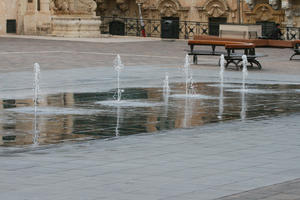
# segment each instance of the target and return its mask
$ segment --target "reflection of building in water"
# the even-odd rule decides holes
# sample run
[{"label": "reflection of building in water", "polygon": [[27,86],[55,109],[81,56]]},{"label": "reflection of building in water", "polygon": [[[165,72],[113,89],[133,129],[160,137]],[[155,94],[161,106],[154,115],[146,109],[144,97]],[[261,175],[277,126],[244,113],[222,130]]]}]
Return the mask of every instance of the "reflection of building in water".
[{"label": "reflection of building in water", "polygon": [[[37,121],[40,134],[39,137],[39,144],[51,143],[55,143],[59,141],[68,139],[84,137],[81,135],[73,135],[70,137],[73,131],[73,115],[58,115],[49,117],[44,115],[37,115]],[[23,145],[32,144],[33,130],[34,126],[33,122],[34,118],[34,114],[9,113],[10,117],[11,118],[8,123],[0,123],[0,137],[3,144]],[[72,106],[74,102],[73,94],[69,93],[58,95],[50,95],[41,100],[40,106],[47,107],[59,107]],[[0,105],[0,109],[14,108],[28,106],[33,107],[34,104],[32,99],[27,99],[23,100],[2,100]]]},{"label": "reflection of building in water", "polygon": [[[221,121],[218,119],[219,109],[219,99],[185,99],[173,98],[171,93],[168,105],[164,101],[161,88],[126,88],[123,94],[125,100],[129,100],[143,102],[158,102],[163,103],[159,106],[147,107],[121,107],[119,110],[117,106],[109,107],[94,103],[99,101],[112,100],[113,96],[113,91],[98,93],[85,93],[71,94],[71,93],[51,95],[43,98],[41,104],[45,107],[65,108],[68,107],[73,110],[80,109],[102,110],[101,112],[94,114],[73,115],[69,114],[61,115],[38,115],[37,120],[40,134],[39,141],[40,144],[51,143],[55,143],[70,139],[91,137],[96,138],[116,137],[116,127],[118,128],[118,132],[121,136],[140,133],[152,132],[177,128],[199,126],[208,123]],[[257,95],[249,93],[245,99],[237,93],[224,90],[224,111],[222,120],[227,120],[244,118],[247,110],[247,118],[251,118],[259,116],[272,116],[279,112],[295,112],[300,109],[297,107],[291,109],[286,102],[298,102],[299,95],[291,92],[275,94],[261,94]],[[33,106],[32,98],[24,100],[4,100],[0,101],[0,145],[15,145],[32,144],[33,118],[33,114],[26,114],[9,112],[5,109],[17,107]],[[197,89],[196,93],[208,96],[219,97],[220,93],[220,87],[209,87],[204,83],[196,83],[195,88]],[[256,85],[258,90],[277,89],[281,90],[296,89],[298,86]],[[174,84],[172,88],[178,93],[185,94],[185,89],[184,84]]]}]

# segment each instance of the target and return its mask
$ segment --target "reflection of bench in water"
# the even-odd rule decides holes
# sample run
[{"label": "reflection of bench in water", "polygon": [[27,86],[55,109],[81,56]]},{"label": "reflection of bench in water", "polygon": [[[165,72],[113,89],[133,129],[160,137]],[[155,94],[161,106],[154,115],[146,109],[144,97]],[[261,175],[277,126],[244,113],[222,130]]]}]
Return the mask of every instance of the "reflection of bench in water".
[{"label": "reflection of bench in water", "polygon": [[294,53],[290,58],[290,60],[292,60],[294,56],[299,55],[300,55],[300,41],[298,40],[299,41],[294,41]]}]

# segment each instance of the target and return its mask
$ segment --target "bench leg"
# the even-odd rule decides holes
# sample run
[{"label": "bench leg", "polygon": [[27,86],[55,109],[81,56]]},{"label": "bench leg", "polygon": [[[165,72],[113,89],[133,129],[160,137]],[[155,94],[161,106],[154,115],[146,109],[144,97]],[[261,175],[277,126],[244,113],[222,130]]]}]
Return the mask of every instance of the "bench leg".
[{"label": "bench leg", "polygon": [[239,60],[235,62],[234,62],[236,66],[236,70],[239,71],[241,69],[242,69],[239,65],[239,63],[242,61]]},{"label": "bench leg", "polygon": [[197,64],[197,55],[193,55],[193,64]]},{"label": "bench leg", "polygon": [[225,66],[226,70],[228,68],[231,63],[233,63],[235,66],[238,72],[240,69],[240,68],[238,64],[240,61],[235,62],[234,60],[227,60],[227,62]]},{"label": "bench leg", "polygon": [[263,69],[262,68],[262,67],[259,61],[257,60],[253,60],[250,62],[256,64],[259,70]]},{"label": "bench leg", "polygon": [[296,54],[297,56],[297,53],[294,53],[290,58],[291,61],[292,59]]}]

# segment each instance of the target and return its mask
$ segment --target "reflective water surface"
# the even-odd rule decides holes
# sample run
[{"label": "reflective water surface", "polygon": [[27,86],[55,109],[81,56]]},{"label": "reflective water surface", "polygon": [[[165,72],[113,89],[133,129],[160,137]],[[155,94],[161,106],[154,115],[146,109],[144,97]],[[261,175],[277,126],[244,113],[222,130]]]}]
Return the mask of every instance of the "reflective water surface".
[{"label": "reflective water surface", "polygon": [[[33,99],[6,99],[0,100],[0,146],[19,146],[35,144],[40,145],[82,140],[113,138],[134,134],[143,133],[198,126],[209,123],[216,123],[231,120],[257,120],[283,114],[295,113],[300,111],[300,85],[284,85],[272,84],[268,85],[248,84],[249,92],[240,92],[241,84],[228,83],[221,87],[219,83],[194,83],[196,95],[185,97],[185,83],[170,84],[170,94],[164,94],[162,88],[125,88],[122,94],[122,101],[118,103],[113,99],[115,91],[111,91],[100,93],[72,93],[52,94],[41,98],[36,117],[34,113]],[[36,119],[36,127],[33,125]]]}]

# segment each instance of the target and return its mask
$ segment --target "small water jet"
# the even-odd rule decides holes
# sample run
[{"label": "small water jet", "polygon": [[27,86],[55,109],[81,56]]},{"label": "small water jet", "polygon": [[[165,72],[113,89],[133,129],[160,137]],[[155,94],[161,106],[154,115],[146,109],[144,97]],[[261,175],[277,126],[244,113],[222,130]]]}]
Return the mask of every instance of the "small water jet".
[{"label": "small water jet", "polygon": [[117,101],[120,102],[121,100],[121,96],[123,91],[124,90],[120,89],[120,72],[124,69],[124,65],[122,63],[121,58],[119,54],[118,53],[115,59],[114,58],[113,66],[114,68],[117,72]]},{"label": "small water jet", "polygon": [[34,104],[34,125],[33,130],[34,128],[33,137],[33,145],[36,146],[40,143],[38,141],[39,135],[39,131],[37,121],[37,112],[39,100],[40,86],[40,65],[37,63],[35,63],[34,66],[34,81],[33,85],[34,91],[34,96],[33,100]]},{"label": "small water jet", "polygon": [[190,95],[194,95],[195,93],[193,80],[192,76],[192,72],[190,68],[190,61],[189,56],[190,55],[186,54],[185,61],[183,68],[183,69],[185,76],[185,84],[186,96]]},{"label": "small water jet", "polygon": [[242,86],[242,90],[241,107],[241,111],[240,115],[242,120],[245,120],[246,116],[246,111],[247,107],[245,99],[245,93],[247,92],[246,83],[246,79],[248,75],[247,65],[248,63],[247,57],[248,56],[244,55],[242,57],[243,68],[243,72],[242,70],[243,74]]},{"label": "small water jet", "polygon": [[219,74],[220,78],[220,86],[223,87],[224,85],[224,74],[225,66],[224,68],[225,64],[225,59],[223,53],[220,57],[220,70]]},{"label": "small water jet", "polygon": [[225,59],[223,53],[220,58],[220,86],[219,103],[219,109],[218,118],[221,119],[222,119],[224,110],[224,88],[223,90],[224,84],[224,74],[225,66],[224,68],[225,63]]},{"label": "small water jet", "polygon": [[120,136],[119,130],[120,122],[120,115],[121,109],[119,105],[117,108],[117,121],[115,129],[115,136],[118,137]]},{"label": "small water jet", "polygon": [[165,78],[163,82],[163,92],[164,96],[168,96],[170,92],[169,81],[169,77],[167,72],[165,75]]},{"label": "small water jet", "polygon": [[242,92],[241,97],[241,109],[240,116],[242,121],[244,121],[246,117],[247,105],[246,101],[245,92]]},{"label": "small water jet", "polygon": [[248,75],[247,65],[248,63],[247,57],[248,56],[244,55],[242,57],[243,71],[242,69],[243,74],[242,87],[242,91],[245,92],[247,91],[246,84],[246,79]]},{"label": "small water jet", "polygon": [[165,116],[167,117],[168,110],[169,98],[170,91],[169,82],[169,77],[167,72],[165,75],[165,78],[163,82],[163,95],[165,107]]}]

